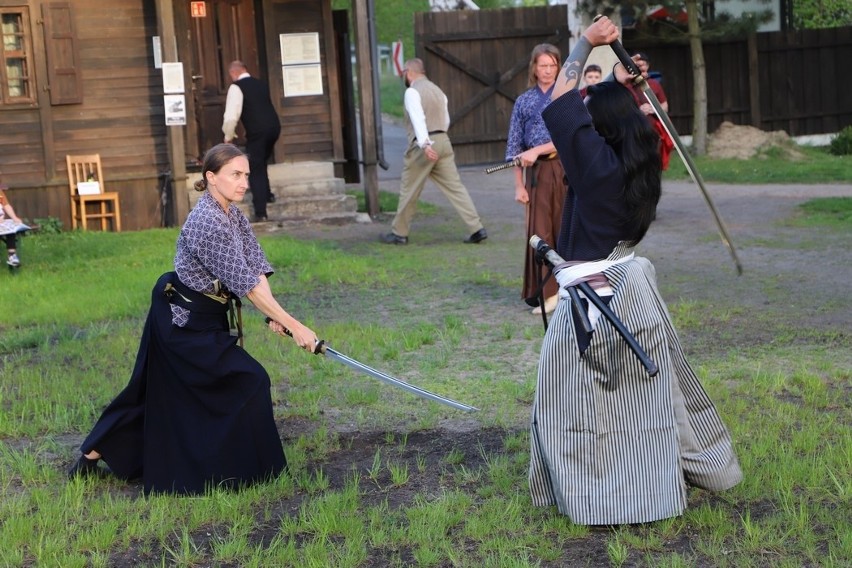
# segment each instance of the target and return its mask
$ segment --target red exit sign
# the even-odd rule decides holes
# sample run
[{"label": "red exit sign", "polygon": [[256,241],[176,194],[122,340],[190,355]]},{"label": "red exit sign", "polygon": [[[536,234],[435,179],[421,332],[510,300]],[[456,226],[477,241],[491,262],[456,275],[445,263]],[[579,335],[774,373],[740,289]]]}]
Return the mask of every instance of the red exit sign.
[{"label": "red exit sign", "polygon": [[194,18],[201,18],[206,17],[206,2],[202,1],[194,1],[190,3],[191,9],[191,16]]}]

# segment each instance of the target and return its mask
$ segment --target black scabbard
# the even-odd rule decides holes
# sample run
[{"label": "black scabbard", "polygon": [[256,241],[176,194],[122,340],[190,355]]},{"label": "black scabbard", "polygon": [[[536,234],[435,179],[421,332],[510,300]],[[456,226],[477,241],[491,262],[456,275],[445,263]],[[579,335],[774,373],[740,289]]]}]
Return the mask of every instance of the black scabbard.
[{"label": "black scabbard", "polygon": [[576,285],[583,293],[589,301],[593,303],[604,316],[613,326],[625,341],[636,356],[648,372],[649,376],[653,377],[657,375],[659,371],[657,364],[651,359],[631,333],[626,328],[623,323],[618,317],[591,287],[587,282],[582,282]]}]

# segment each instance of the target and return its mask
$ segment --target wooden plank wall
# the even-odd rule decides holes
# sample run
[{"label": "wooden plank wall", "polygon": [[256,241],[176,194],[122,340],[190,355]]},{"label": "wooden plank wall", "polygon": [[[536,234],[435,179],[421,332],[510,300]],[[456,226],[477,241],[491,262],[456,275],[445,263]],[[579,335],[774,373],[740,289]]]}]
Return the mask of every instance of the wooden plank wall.
[{"label": "wooden plank wall", "polygon": [[17,108],[13,110],[0,108],[0,169],[4,183],[11,185],[18,183],[37,182],[45,179],[45,168],[40,116],[37,108]]},{"label": "wooden plank wall", "polygon": [[[750,73],[746,39],[722,44],[704,44],[705,66],[707,70],[708,130],[712,132],[724,121],[740,124],[750,124],[749,81]],[[625,46],[631,54],[640,50],[649,56],[652,71],[661,73],[660,81],[668,99],[670,116],[679,134],[691,134],[693,109],[693,76],[689,46],[681,44],[645,45],[625,39]]]},{"label": "wooden plank wall", "polygon": [[[83,100],[81,104],[51,105],[40,100],[39,107],[30,109],[0,109],[0,132],[14,132],[12,137],[0,136],[0,167],[19,215],[30,218],[58,217],[67,229],[71,225],[65,154],[101,153],[106,189],[120,193],[123,229],[130,230],[160,226],[157,172],[168,168],[163,110],[161,73],[153,65],[151,37],[157,34],[154,0],[72,0],[71,5],[76,23],[77,41],[82,72]],[[40,18],[41,1],[29,0],[33,44],[45,45],[41,27],[33,23]],[[42,125],[46,119],[53,130],[43,144]],[[43,89],[49,81],[42,73],[36,77],[37,89]],[[54,157],[51,164],[45,164],[46,155]],[[37,55],[45,53],[43,48],[34,50]]]},{"label": "wooden plank wall", "polygon": [[[275,32],[267,34],[267,52],[271,94],[281,110],[282,131],[276,154],[276,161],[332,160],[336,157],[342,159],[342,135],[338,107],[336,122],[333,106],[339,98],[339,90],[336,73],[337,64],[334,51],[326,49],[334,43],[330,1],[302,0],[273,0],[271,7],[271,25],[265,29]],[[323,70],[323,95],[284,97],[279,34],[319,32],[321,63]]]},{"label": "wooden plank wall", "polygon": [[822,29],[757,35],[757,47],[761,77],[760,97],[763,130],[784,130],[792,135],[835,132],[852,123],[852,78],[848,70],[849,57],[852,53],[852,27]]},{"label": "wooden plank wall", "polygon": [[[766,131],[782,130],[793,136],[833,133],[852,123],[852,79],[843,66],[852,50],[852,27],[787,32],[767,32],[755,34],[754,40],[740,39],[704,43],[704,49],[708,89],[708,131],[713,132],[725,120],[741,125],[752,125]],[[633,40],[625,33],[625,45],[629,51],[644,50],[652,61],[652,70],[662,72],[664,88],[669,99],[670,113],[676,128],[681,134],[690,134],[692,127],[692,79],[691,56],[688,46],[652,44],[645,40]],[[752,100],[759,100],[759,109],[752,108]]]},{"label": "wooden plank wall", "polygon": [[566,56],[568,48],[567,8],[563,5],[520,9],[415,13],[416,55],[423,59],[428,77],[446,92],[452,121],[450,133],[458,165],[503,161],[509,120],[515,100],[527,87],[527,75],[530,53],[535,45],[545,42],[555,44]]},{"label": "wooden plank wall", "polygon": [[[712,133],[724,120],[741,125],[752,125],[766,131],[783,130],[792,136],[837,132],[852,122],[852,76],[842,67],[852,50],[852,27],[830,29],[759,33],[749,38],[704,43],[708,91],[708,131]],[[525,89],[525,71],[508,80],[503,76],[516,60],[527,59],[532,46],[547,39],[531,34],[547,25],[554,31],[565,19],[564,6],[415,14],[416,55],[424,59],[429,77],[447,93],[453,124],[450,132],[458,164],[479,164],[502,161],[513,99],[502,92],[518,94]],[[691,52],[686,44],[661,44],[625,29],[623,41],[629,52],[645,51],[651,60],[651,70],[662,72],[662,82],[669,101],[669,113],[679,134],[691,134],[693,109]],[[567,49],[567,32],[564,44],[559,44],[565,57]]]},{"label": "wooden plank wall", "polygon": [[100,152],[105,170],[120,176],[136,173],[150,173],[153,167],[164,167],[168,162],[165,145],[161,143],[165,135],[161,72],[153,66],[151,38],[157,34],[153,1],[127,0],[111,0],[107,5],[99,0],[77,0],[75,4],[78,27],[78,43],[83,70],[84,101],[83,105],[67,105],[55,107],[53,112],[58,170],[65,171],[65,154]]}]

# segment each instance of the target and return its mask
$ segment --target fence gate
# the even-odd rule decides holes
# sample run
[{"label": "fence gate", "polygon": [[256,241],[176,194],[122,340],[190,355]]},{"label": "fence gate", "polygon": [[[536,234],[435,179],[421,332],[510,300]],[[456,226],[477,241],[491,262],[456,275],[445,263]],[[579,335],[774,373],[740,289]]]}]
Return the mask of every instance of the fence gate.
[{"label": "fence gate", "polygon": [[508,125],[515,99],[527,88],[527,73],[530,54],[534,46],[541,43],[551,43],[559,48],[564,59],[568,52],[570,34],[567,23],[567,5],[544,7],[490,10],[415,13],[416,55],[424,61],[428,77],[444,91],[448,97],[451,120],[450,135],[455,151],[457,165],[468,165],[496,162],[504,160]]}]

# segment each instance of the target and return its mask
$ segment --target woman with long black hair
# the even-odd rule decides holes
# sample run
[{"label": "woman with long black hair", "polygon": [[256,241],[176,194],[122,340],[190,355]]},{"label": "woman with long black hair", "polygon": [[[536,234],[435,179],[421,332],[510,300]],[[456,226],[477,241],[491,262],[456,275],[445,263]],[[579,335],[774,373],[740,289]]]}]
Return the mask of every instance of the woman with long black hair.
[{"label": "woman with long black hair", "polygon": [[[565,289],[567,271],[559,272],[560,298],[543,342],[531,423],[531,461],[529,477],[533,503],[539,506],[554,505],[577,524],[602,525],[648,522],[682,514],[687,502],[687,485],[721,491],[738,483],[742,476],[727,430],[685,358],[666,307],[657,288],[653,265],[633,251],[651,225],[661,193],[661,176],[657,134],[639,110],[628,90],[617,81],[605,81],[589,87],[585,101],[576,89],[588,54],[594,46],[610,44],[618,38],[618,29],[605,17],[588,28],[566,60],[549,104],[542,114],[568,178],[569,189],[556,251],[572,265],[572,278],[587,268],[584,279],[621,320],[659,367],[659,373],[651,378],[618,333],[582,298],[580,309],[587,314],[593,329],[586,333]],[[622,68],[617,74],[623,81],[629,78]]]}]

